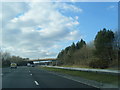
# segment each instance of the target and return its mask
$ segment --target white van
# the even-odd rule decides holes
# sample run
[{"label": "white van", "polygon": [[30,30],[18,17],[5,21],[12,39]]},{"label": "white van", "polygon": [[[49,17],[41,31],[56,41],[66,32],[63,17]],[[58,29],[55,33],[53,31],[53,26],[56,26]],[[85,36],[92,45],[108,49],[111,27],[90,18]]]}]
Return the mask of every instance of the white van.
[{"label": "white van", "polygon": [[17,64],[15,63],[11,63],[10,66],[10,68],[17,68]]}]

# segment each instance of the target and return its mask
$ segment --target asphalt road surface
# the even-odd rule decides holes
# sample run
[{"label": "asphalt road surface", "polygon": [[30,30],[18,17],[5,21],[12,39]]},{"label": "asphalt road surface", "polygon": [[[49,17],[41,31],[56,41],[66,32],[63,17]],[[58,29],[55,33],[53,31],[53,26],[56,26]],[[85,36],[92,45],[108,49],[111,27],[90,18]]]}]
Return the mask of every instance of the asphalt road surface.
[{"label": "asphalt road surface", "polygon": [[4,68],[2,72],[3,73],[2,78],[2,88],[94,88],[92,87],[78,82],[62,77],[48,72],[48,71],[34,67],[29,67],[25,66],[23,67],[19,67],[16,69]]}]

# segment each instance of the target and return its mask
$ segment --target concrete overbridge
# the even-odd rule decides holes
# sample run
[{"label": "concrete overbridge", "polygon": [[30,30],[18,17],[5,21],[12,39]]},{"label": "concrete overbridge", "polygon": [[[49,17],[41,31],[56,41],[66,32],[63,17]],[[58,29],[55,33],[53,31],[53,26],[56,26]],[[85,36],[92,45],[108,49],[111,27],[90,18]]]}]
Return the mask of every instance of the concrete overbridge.
[{"label": "concrete overbridge", "polygon": [[40,59],[34,60],[30,60],[27,62],[32,64],[33,63],[37,65],[50,65],[54,66],[57,65],[57,59],[55,58],[49,58],[45,59]]}]

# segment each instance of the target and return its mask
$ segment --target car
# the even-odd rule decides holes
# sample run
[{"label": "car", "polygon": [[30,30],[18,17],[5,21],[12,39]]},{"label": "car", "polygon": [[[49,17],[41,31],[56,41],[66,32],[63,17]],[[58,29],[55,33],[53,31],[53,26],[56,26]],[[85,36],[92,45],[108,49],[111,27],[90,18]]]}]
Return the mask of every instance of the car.
[{"label": "car", "polygon": [[35,65],[30,63],[27,63],[27,66],[30,67],[35,67]]},{"label": "car", "polygon": [[17,68],[17,63],[11,63],[10,66],[10,68]]},{"label": "car", "polygon": [[33,64],[31,64],[31,67],[35,67],[35,65]]},{"label": "car", "polygon": [[30,67],[31,66],[30,63],[27,63],[27,66]]}]

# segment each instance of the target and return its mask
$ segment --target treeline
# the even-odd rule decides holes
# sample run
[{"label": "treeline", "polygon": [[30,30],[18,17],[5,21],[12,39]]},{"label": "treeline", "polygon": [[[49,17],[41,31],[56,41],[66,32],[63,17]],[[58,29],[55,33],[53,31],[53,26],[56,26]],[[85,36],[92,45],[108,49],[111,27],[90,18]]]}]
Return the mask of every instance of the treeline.
[{"label": "treeline", "polygon": [[118,55],[120,51],[120,45],[119,40],[120,40],[119,36],[120,37],[117,32],[115,34],[113,31],[109,30],[106,30],[104,27],[104,29],[99,31],[96,36],[93,42],[88,44],[86,44],[86,42],[82,39],[75,44],[74,41],[71,46],[69,46],[64,49],[58,54],[57,58],[59,62],[58,65],[77,65],[90,67],[95,68],[103,68],[114,67],[118,67],[118,63],[120,63],[120,62],[118,62],[119,57],[118,56],[120,55]]},{"label": "treeline", "polygon": [[17,56],[11,56],[10,53],[6,52],[0,52],[1,62],[2,67],[6,67],[10,66],[10,63],[15,62],[13,63],[17,63],[18,66],[22,66],[26,65],[28,59],[29,61],[29,58],[24,58]]}]

